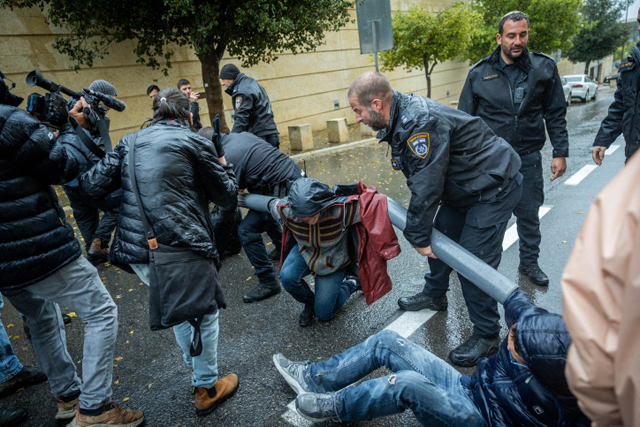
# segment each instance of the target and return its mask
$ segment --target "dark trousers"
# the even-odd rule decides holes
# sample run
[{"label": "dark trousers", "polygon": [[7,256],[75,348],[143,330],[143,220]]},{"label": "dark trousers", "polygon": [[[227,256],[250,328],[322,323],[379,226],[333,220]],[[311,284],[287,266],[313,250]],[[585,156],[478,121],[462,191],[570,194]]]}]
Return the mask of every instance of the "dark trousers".
[{"label": "dark trousers", "polygon": [[279,149],[280,142],[279,140],[279,136],[276,132],[276,134],[273,134],[260,137],[273,146],[277,149]]},{"label": "dark trousers", "polygon": [[525,266],[536,264],[539,256],[541,239],[539,213],[539,209],[542,205],[544,201],[544,182],[542,168],[542,158],[540,150],[535,152],[521,156],[522,164],[520,171],[523,177],[522,195],[513,212],[517,219],[517,230],[519,238],[520,264]]},{"label": "dark trousers", "polygon": [[[503,191],[489,200],[475,203],[465,208],[456,208],[446,204],[442,204],[434,220],[434,227],[489,265],[497,269],[501,259],[503,239],[508,222],[521,194],[521,178],[519,174]],[[463,294],[474,329],[474,335],[490,339],[498,336],[500,329],[497,302],[463,276],[459,274]],[[434,299],[445,294],[449,287],[449,276],[453,269],[440,260],[428,258],[430,272],[425,275],[426,283],[423,292]]]},{"label": "dark trousers", "polygon": [[266,248],[261,235],[262,232],[267,232],[273,243],[277,249],[281,249],[282,239],[282,229],[276,220],[272,217],[270,213],[266,213],[250,210],[240,224],[238,230],[238,236],[243,248],[259,279],[260,283],[266,283],[276,281],[276,274],[272,264],[268,256]]},{"label": "dark trousers", "polygon": [[119,210],[118,208],[104,211],[102,218],[100,220],[100,209],[86,202],[86,199],[81,195],[76,187],[62,186],[68,198],[75,219],[81,234],[84,240],[85,248],[88,250],[93,240],[99,238],[105,246],[110,242],[112,233],[117,225]]}]

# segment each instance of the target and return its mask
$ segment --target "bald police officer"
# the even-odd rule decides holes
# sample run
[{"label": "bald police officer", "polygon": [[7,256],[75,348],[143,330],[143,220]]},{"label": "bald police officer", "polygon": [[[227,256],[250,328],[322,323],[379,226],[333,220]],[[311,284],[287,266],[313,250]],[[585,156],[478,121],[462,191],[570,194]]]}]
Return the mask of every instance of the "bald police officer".
[{"label": "bald police officer", "polygon": [[[392,153],[392,167],[403,172],[412,195],[409,206],[404,236],[421,255],[429,257],[430,272],[425,275],[425,288],[417,294],[397,301],[402,309],[412,311],[428,308],[438,311],[446,311],[448,306],[446,294],[452,269],[436,257],[431,250],[431,235],[433,226],[496,269],[501,259],[502,242],[508,221],[520,197],[522,177],[519,172],[521,163],[518,155],[506,141],[495,135],[481,119],[443,105],[426,97],[394,91],[386,78],[379,73],[367,72],[360,76],[351,86],[348,93],[349,103],[356,115],[356,122],[363,122],[373,129],[380,131],[378,137],[390,144]],[[500,344],[499,333],[500,329],[497,302],[460,275],[463,293],[474,328],[472,337],[451,352],[449,356],[452,362],[461,366],[474,366],[480,357],[489,357],[497,351]]]}]

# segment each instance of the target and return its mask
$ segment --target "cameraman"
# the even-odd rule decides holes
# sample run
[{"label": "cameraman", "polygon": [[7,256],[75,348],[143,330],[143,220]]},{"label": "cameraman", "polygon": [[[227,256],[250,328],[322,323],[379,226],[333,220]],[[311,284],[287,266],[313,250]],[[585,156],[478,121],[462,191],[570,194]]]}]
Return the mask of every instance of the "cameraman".
[{"label": "cameraman", "polygon": [[[68,146],[57,141],[54,134],[27,113],[17,108],[19,101],[8,98],[5,83],[0,79],[0,198],[2,204],[0,218],[0,290],[15,308],[26,315],[38,364],[47,376],[52,393],[57,400],[56,420],[68,419],[77,416],[83,426],[105,425],[134,427],[145,420],[141,411],[124,410],[111,400],[112,362],[117,332],[117,308],[94,268],[83,257],[72,228],[68,223],[51,185],[67,182],[78,175],[81,166]],[[78,313],[85,324],[83,359],[83,382],[76,375],[76,367],[67,350],[63,321],[57,304],[61,304]],[[62,130],[61,137],[73,131],[67,128]]]},{"label": "cameraman", "polygon": [[[98,203],[89,201],[81,194],[77,178],[62,186],[67,196],[79,229],[84,240],[88,261],[95,266],[107,261],[109,252],[108,248],[112,233],[116,227],[119,210],[119,192],[114,193]],[[81,97],[69,112],[79,125],[74,128],[76,132],[84,132],[103,153],[111,151],[111,142],[108,136],[109,120],[99,112],[95,111],[96,114],[100,114],[104,126],[92,123],[84,116],[83,109],[92,107]],[[62,128],[62,133],[59,138],[60,142],[74,147],[74,155],[79,158],[85,158],[86,162],[80,164],[79,174],[84,173],[100,160],[73,132],[68,133],[63,131],[72,128],[72,124],[65,124]],[[90,90],[112,96],[117,98],[117,92],[113,85],[103,80],[96,80],[89,86]],[[100,211],[104,213],[100,219]]]}]

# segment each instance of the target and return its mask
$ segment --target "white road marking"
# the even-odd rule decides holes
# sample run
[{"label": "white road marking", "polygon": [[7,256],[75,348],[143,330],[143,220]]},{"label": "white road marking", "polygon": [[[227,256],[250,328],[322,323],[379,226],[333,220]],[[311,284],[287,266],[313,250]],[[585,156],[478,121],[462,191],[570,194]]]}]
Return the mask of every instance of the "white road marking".
[{"label": "white road marking", "polygon": [[406,338],[413,334],[416,330],[437,313],[438,312],[428,309],[417,311],[408,311],[404,313],[384,329],[387,330],[393,331]]},{"label": "white road marking", "polygon": [[610,155],[614,153],[619,147],[620,149],[620,145],[616,144],[615,145],[611,145],[605,152],[606,155]]},{"label": "white road marking", "polygon": [[570,178],[563,183],[566,185],[576,186],[589,174],[599,166],[594,164],[592,165],[586,165],[582,168]]},{"label": "white road marking", "polygon": [[[513,224],[506,232],[503,241],[503,251],[505,251],[518,240],[517,228],[517,224]],[[552,206],[548,205],[544,205],[539,208],[539,218],[541,218],[545,215],[551,210]]]},{"label": "white road marking", "polygon": [[308,427],[312,426],[312,422],[304,418],[298,414],[295,408],[295,400],[290,402],[287,406],[287,410],[282,416],[283,419],[289,423],[295,426],[302,427]]}]

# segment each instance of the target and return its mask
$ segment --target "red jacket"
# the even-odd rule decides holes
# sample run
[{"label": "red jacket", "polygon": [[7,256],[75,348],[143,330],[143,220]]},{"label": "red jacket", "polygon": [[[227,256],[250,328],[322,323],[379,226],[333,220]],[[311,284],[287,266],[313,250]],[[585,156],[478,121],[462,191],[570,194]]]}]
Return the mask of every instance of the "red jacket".
[{"label": "red jacket", "polygon": [[[387,271],[387,261],[399,255],[401,251],[395,232],[388,216],[387,203],[387,196],[377,193],[376,187],[367,187],[362,183],[358,181],[357,186],[358,194],[350,195],[346,203],[359,202],[360,222],[351,226],[350,230],[357,253],[349,254],[352,260],[357,259],[359,276],[367,304],[371,304],[389,292],[392,288],[392,283]],[[282,251],[288,247],[288,241],[291,235],[291,230],[283,223]],[[281,268],[285,256],[281,256]]]}]

